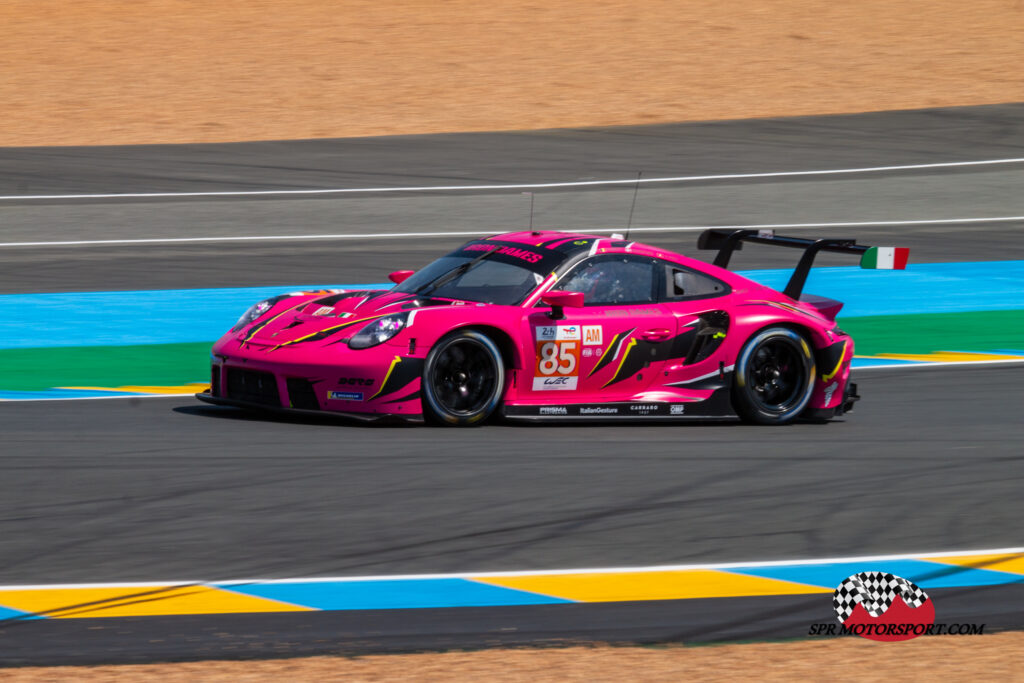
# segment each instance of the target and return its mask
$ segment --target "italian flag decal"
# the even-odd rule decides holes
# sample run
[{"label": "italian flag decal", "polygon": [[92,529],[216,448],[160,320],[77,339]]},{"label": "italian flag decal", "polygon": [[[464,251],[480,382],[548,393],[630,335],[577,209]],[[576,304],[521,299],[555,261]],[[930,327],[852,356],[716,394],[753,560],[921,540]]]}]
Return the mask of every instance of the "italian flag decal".
[{"label": "italian flag decal", "polygon": [[870,269],[897,269],[902,270],[906,268],[909,254],[909,248],[899,247],[870,247],[862,256],[860,264],[861,268]]}]

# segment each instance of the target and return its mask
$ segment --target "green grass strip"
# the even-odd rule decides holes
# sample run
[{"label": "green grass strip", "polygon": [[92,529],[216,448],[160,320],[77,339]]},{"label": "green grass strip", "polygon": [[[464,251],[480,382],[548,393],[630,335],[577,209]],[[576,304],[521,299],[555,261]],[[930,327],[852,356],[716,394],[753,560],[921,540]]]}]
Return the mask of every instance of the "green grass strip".
[{"label": "green grass strip", "polygon": [[[38,391],[55,387],[82,386],[113,387],[131,385],[173,386],[208,381],[210,342],[132,346],[98,346],[0,350],[0,391]],[[937,351],[992,351],[1000,349],[1024,350],[1024,310],[839,318],[840,327],[855,337],[857,355],[896,354],[919,354]]]},{"label": "green grass strip", "polygon": [[937,351],[970,351],[989,352],[999,349],[1024,350],[1024,310],[925,314],[839,318],[839,326],[854,337],[856,355],[876,355],[882,353],[901,354],[919,354]]},{"label": "green grass strip", "polygon": [[13,349],[0,350],[0,390],[21,391],[37,391],[55,387],[82,386],[115,387],[129,385],[173,386],[208,381],[211,342],[132,346],[102,346]]}]

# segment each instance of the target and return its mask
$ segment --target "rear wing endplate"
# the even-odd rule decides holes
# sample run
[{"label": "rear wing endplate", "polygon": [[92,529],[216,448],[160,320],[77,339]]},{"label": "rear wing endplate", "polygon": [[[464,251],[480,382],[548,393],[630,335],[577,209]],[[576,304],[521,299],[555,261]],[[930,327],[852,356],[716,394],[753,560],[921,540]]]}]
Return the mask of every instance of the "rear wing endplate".
[{"label": "rear wing endplate", "polygon": [[717,267],[727,268],[733,251],[742,249],[742,242],[748,242],[801,249],[805,250],[782,293],[794,299],[799,299],[816,255],[822,251],[860,255],[860,267],[871,269],[905,269],[910,249],[902,247],[875,247],[857,244],[856,240],[835,238],[807,239],[774,235],[774,230],[753,230],[749,229],[733,230],[709,229],[701,233],[698,239],[698,248],[704,250],[717,248],[718,252],[713,263]]}]

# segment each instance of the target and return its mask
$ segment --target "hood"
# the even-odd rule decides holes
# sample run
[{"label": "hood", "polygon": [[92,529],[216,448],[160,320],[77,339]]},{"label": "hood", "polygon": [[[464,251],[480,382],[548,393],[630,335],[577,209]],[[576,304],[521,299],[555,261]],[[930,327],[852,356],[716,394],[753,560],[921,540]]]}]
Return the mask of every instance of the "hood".
[{"label": "hood", "polygon": [[388,290],[348,290],[324,295],[309,296],[301,295],[283,299],[248,328],[239,331],[237,339],[244,343],[278,347],[327,340],[334,343],[347,339],[373,319],[426,306],[451,305],[456,302],[444,300],[425,300],[412,294],[392,292]]}]

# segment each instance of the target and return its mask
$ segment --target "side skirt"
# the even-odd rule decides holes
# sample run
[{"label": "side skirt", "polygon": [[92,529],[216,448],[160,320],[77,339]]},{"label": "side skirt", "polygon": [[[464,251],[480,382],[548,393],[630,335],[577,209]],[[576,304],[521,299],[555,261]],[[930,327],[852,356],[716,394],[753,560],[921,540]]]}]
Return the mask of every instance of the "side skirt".
[{"label": "side skirt", "polygon": [[732,409],[728,388],[718,389],[711,397],[702,401],[680,402],[611,402],[607,403],[504,405],[501,413],[510,420],[705,420],[734,419],[738,416]]}]

